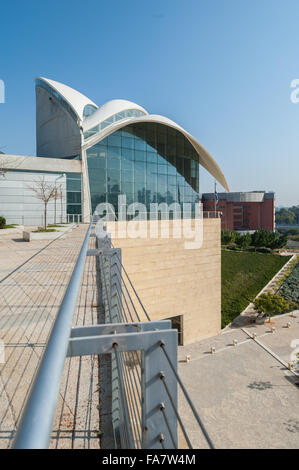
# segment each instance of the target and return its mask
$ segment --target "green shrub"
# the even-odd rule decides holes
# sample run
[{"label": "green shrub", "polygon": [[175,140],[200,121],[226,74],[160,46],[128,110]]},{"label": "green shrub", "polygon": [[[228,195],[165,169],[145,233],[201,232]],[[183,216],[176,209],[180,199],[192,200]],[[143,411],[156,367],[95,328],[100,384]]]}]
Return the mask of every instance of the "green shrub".
[{"label": "green shrub", "polygon": [[221,230],[221,243],[225,245],[228,244],[234,243],[234,242],[236,238],[236,232],[231,231],[227,230]]},{"label": "green shrub", "polygon": [[293,302],[295,302],[298,307],[299,305],[299,267],[298,260],[299,262],[299,257],[297,257],[295,267],[293,267],[292,271],[287,273],[288,274],[284,280],[279,290],[279,294],[280,294],[287,300]]},{"label": "green shrub", "polygon": [[227,248],[229,250],[236,251],[240,251],[240,248],[238,246],[231,244],[232,245],[228,245]]},{"label": "green shrub", "polygon": [[254,302],[255,308],[269,316],[275,315],[276,314],[285,313],[295,309],[298,306],[294,302],[286,300],[282,295],[278,294],[273,294],[272,292],[268,292],[260,295]]},{"label": "green shrub", "polygon": [[239,234],[236,240],[237,245],[243,248],[244,248],[248,247],[251,243],[251,236],[248,232],[247,234],[241,235]]},{"label": "green shrub", "polygon": [[0,217],[0,229],[4,229],[6,225],[6,218],[1,216]]},{"label": "green shrub", "polygon": [[260,248],[256,248],[256,250],[255,251],[259,253],[270,254],[272,253],[272,250],[270,248],[262,247]]},{"label": "green shrub", "polygon": [[267,247],[272,249],[276,249],[281,248],[285,246],[287,242],[287,236],[285,235],[281,235],[280,233],[276,232],[271,232],[263,229],[259,229],[252,234],[251,239],[251,244],[252,246],[261,247]]},{"label": "green shrub", "polygon": [[291,261],[286,269],[284,273],[280,278],[276,280],[275,287],[276,290],[278,290],[284,283],[289,277],[292,273],[294,269],[297,265],[299,262],[299,255],[297,255],[294,260]]}]

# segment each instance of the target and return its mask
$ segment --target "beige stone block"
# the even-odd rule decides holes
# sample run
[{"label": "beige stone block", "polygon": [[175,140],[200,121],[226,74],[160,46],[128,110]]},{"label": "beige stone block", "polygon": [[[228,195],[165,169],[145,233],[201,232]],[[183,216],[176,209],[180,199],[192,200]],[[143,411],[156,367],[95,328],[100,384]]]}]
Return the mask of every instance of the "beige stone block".
[{"label": "beige stone block", "polygon": [[[113,240],[114,246],[122,248],[122,261],[130,277],[139,296],[152,320],[164,319],[183,314],[184,334],[184,344],[219,333],[221,326],[221,268],[220,219],[203,219],[203,244],[200,249],[188,250],[184,247],[185,240],[172,238],[117,239]],[[144,222],[143,228],[149,230],[149,222]]]}]

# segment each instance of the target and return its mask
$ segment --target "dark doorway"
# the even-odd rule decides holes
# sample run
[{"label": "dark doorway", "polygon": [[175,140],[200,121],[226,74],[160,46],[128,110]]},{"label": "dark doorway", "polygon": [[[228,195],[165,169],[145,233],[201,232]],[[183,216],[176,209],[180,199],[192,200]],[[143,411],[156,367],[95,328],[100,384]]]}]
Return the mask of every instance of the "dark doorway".
[{"label": "dark doorway", "polygon": [[171,319],[172,327],[173,329],[177,329],[178,331],[178,345],[183,345],[183,315],[179,315],[181,316],[177,316],[169,318],[170,321]]}]

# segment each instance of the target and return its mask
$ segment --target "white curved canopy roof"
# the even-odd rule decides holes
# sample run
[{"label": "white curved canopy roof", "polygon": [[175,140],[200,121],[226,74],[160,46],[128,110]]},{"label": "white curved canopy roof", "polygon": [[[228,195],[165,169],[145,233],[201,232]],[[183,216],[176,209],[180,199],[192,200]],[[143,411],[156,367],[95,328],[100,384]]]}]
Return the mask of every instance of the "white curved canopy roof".
[{"label": "white curved canopy roof", "polygon": [[79,92],[68,86],[59,82],[42,77],[37,77],[36,80],[42,80],[62,96],[67,103],[71,106],[82,122],[84,117],[83,112],[86,105],[91,105],[98,109],[98,106],[88,98]]},{"label": "white curved canopy roof", "polygon": [[224,187],[226,191],[230,191],[225,177],[216,161],[204,147],[190,134],[180,126],[173,121],[161,115],[148,115],[138,117],[130,118],[115,122],[108,127],[104,129],[86,142],[83,148],[87,149],[114,132],[130,124],[139,123],[144,123],[148,122],[162,124],[173,128],[182,133],[190,142],[196,151],[198,158],[198,162]]},{"label": "white curved canopy roof", "polygon": [[146,115],[149,113],[142,107],[137,104],[130,101],[119,99],[109,101],[104,104],[99,108],[91,115],[86,118],[83,123],[83,132],[87,131],[102,122],[109,117],[117,113],[127,110],[133,109],[138,110],[142,112]]},{"label": "white curved canopy roof", "polygon": [[[83,148],[86,149],[90,147],[112,133],[130,124],[141,122],[151,122],[169,126],[180,132],[188,139],[195,149],[198,156],[198,162],[229,192],[229,188],[227,182],[220,168],[215,160],[209,153],[196,139],[180,126],[173,121],[161,115],[151,115],[143,108],[135,103],[125,100],[118,99],[109,101],[100,107],[98,106],[88,98],[79,92],[66,85],[53,80],[37,76],[37,80],[42,80],[62,96],[65,101],[71,106],[81,121],[83,129],[83,132],[88,131],[115,114],[128,110],[137,110],[145,114],[138,117],[126,117],[112,123],[108,126],[98,132],[84,143]],[[97,108],[95,112],[84,119],[83,112],[86,105],[90,105]]]}]

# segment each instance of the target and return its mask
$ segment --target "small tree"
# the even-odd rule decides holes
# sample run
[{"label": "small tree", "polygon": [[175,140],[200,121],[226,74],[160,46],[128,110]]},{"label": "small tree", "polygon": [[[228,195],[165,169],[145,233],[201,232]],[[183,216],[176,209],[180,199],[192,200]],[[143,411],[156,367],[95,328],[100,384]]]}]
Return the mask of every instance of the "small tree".
[{"label": "small tree", "polygon": [[5,177],[5,174],[9,172],[10,169],[15,169],[19,167],[21,163],[20,161],[18,162],[15,160],[7,156],[1,152],[0,153],[0,177]]},{"label": "small tree", "polygon": [[55,188],[53,196],[54,202],[54,225],[56,225],[56,214],[57,200],[59,199],[60,195],[59,191],[59,187],[56,186],[56,182],[55,184]]},{"label": "small tree", "polygon": [[237,245],[241,246],[242,248],[246,248],[250,245],[251,241],[251,235],[248,233],[247,233],[243,235],[238,235],[237,239],[236,240]]},{"label": "small tree", "polygon": [[273,232],[273,234],[272,239],[270,244],[270,248],[274,249],[283,248],[287,243],[288,239],[286,235],[282,235],[277,232]]},{"label": "small tree", "polygon": [[6,218],[1,216],[0,217],[0,229],[4,229],[6,225]]},{"label": "small tree", "polygon": [[270,321],[270,316],[275,314],[284,313],[292,310],[297,306],[294,302],[285,300],[280,294],[273,294],[272,292],[268,292],[260,295],[254,302],[255,307],[266,315],[268,316],[268,320]]},{"label": "small tree", "polygon": [[36,182],[35,186],[32,186],[28,188],[33,191],[36,195],[37,199],[41,200],[43,202],[44,206],[44,228],[46,231],[47,227],[47,207],[50,200],[55,198],[55,195],[57,191],[56,185],[50,183],[46,181],[44,177],[40,177]]},{"label": "small tree", "polygon": [[62,184],[60,184],[57,188],[57,199],[60,199],[60,222],[62,225],[63,219],[63,207],[64,195],[62,187]]},{"label": "small tree", "polygon": [[235,232],[234,232],[227,230],[221,230],[221,242],[222,244],[226,244],[233,243],[235,240],[236,236]]}]

